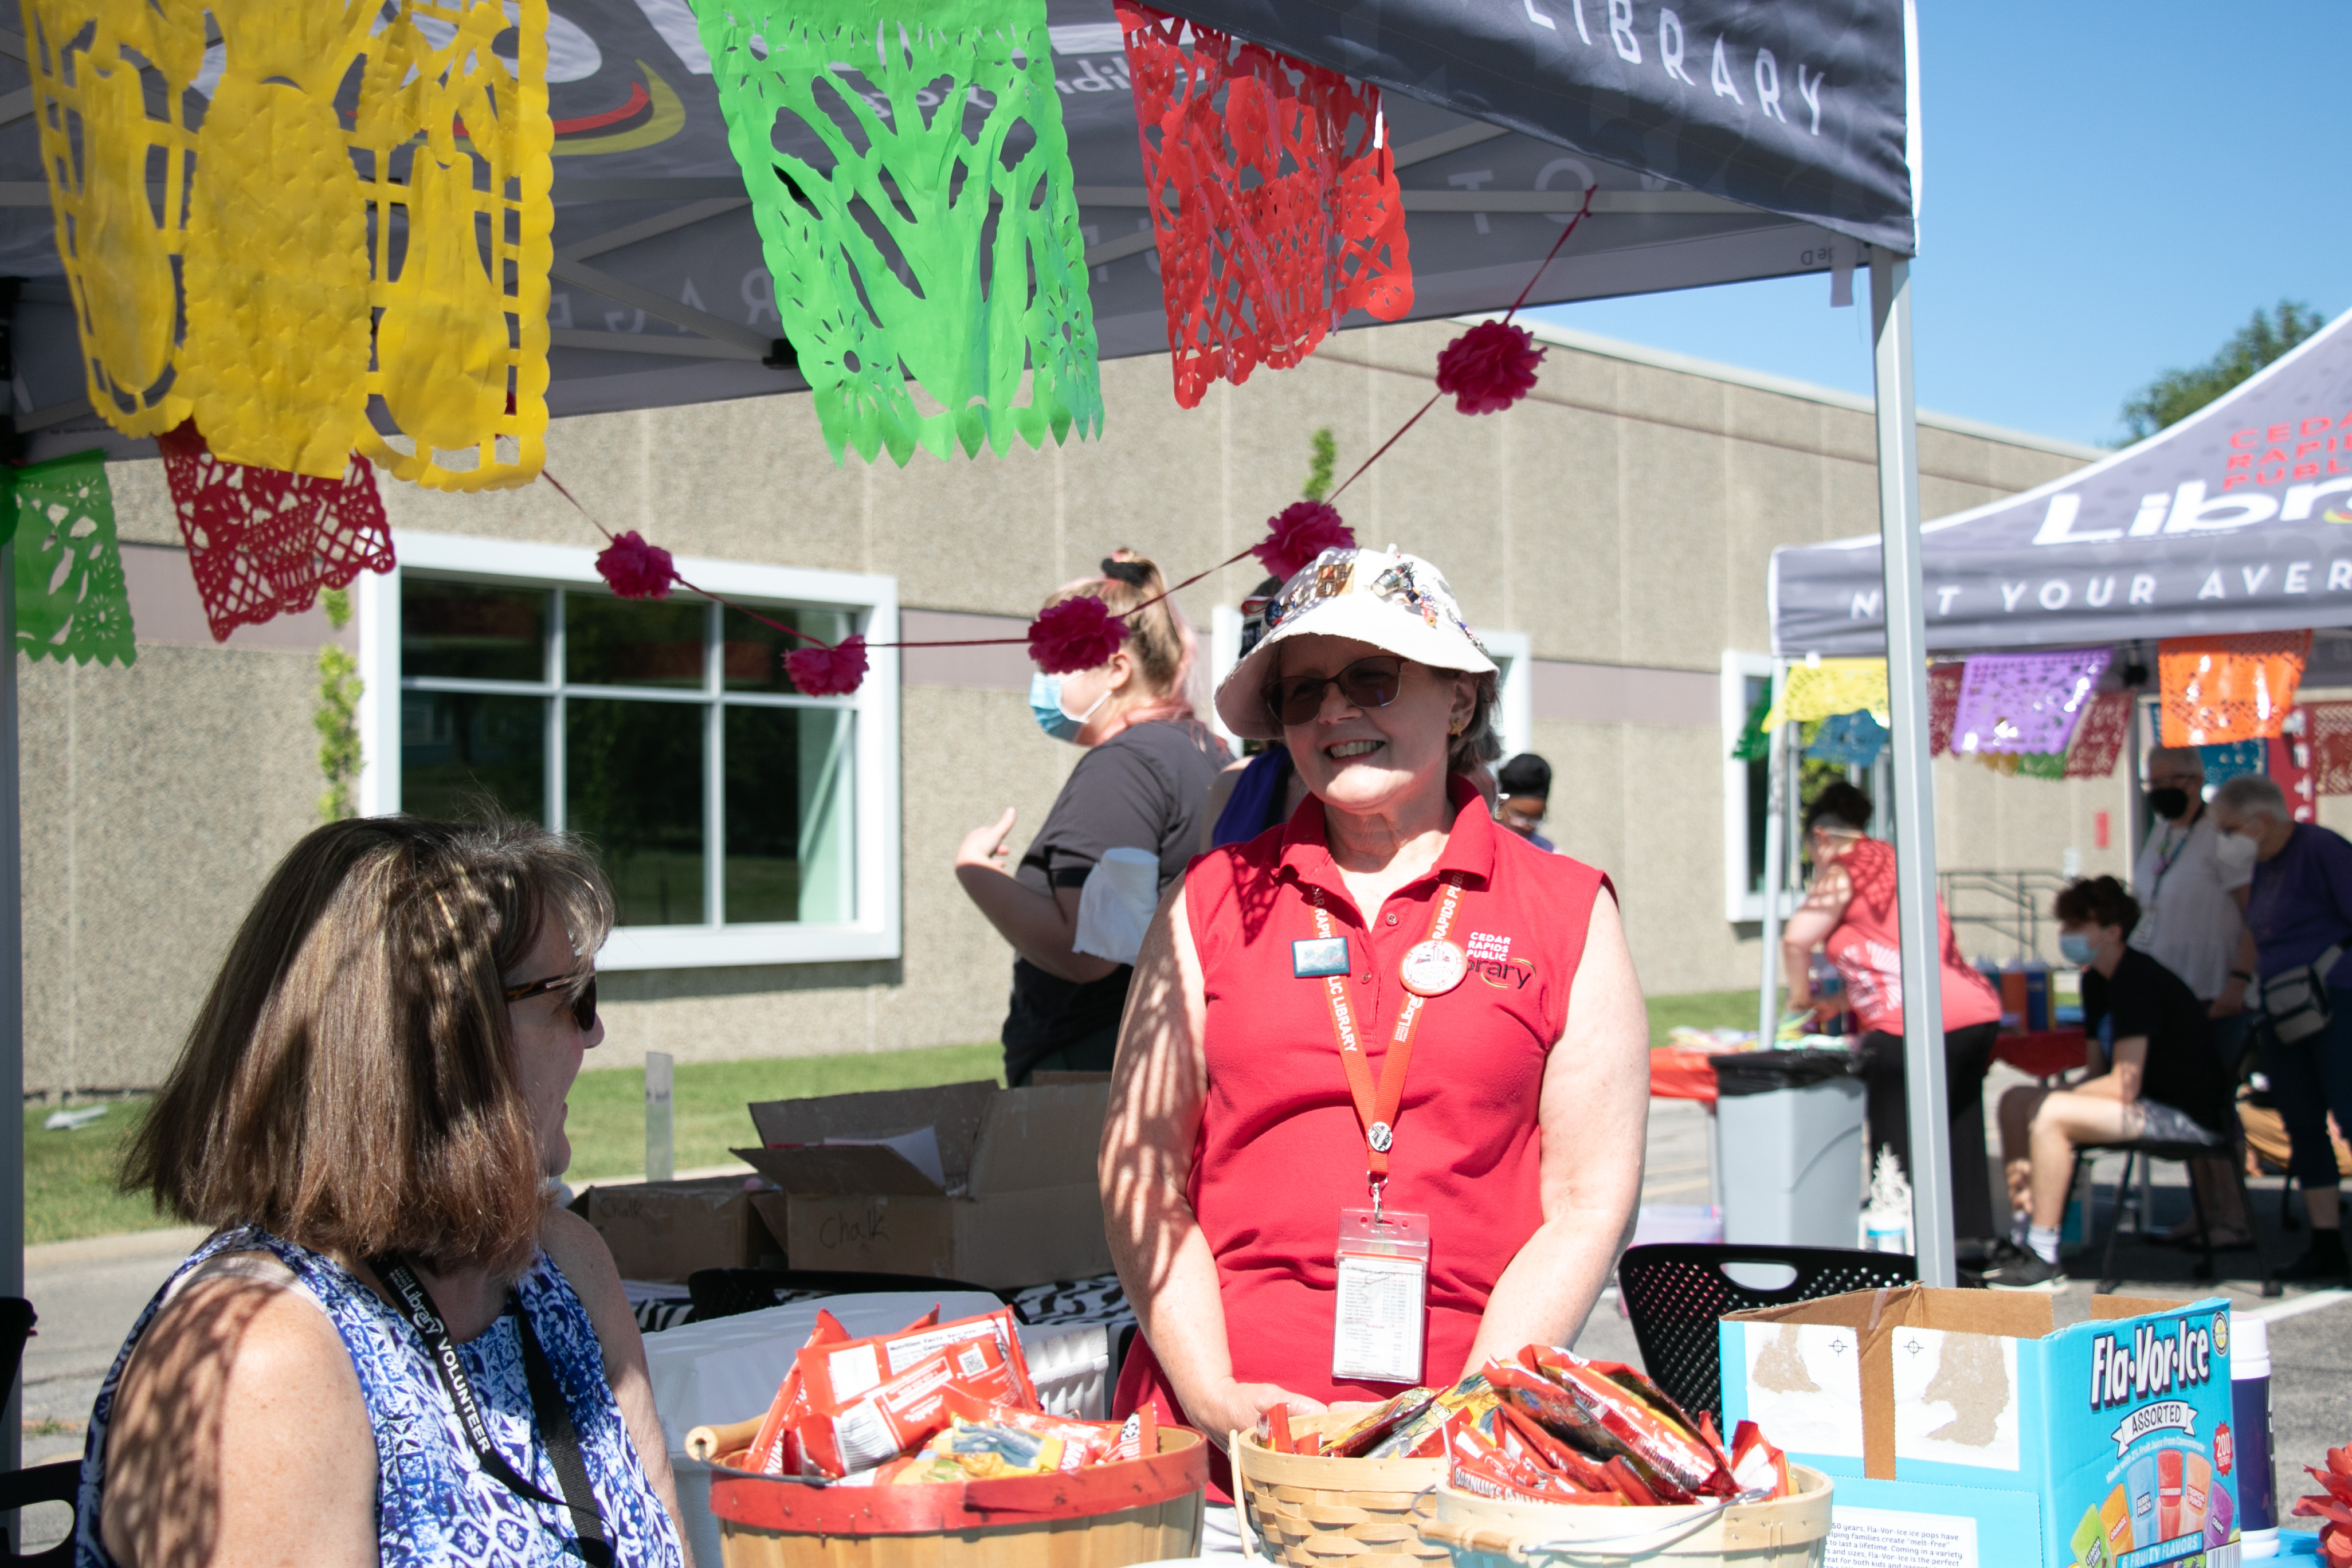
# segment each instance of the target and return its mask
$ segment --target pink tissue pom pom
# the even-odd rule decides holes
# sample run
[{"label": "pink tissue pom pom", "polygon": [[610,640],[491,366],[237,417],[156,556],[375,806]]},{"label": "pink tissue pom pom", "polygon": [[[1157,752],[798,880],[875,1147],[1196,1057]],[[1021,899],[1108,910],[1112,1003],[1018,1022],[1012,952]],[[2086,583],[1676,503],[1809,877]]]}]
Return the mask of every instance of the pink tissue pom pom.
[{"label": "pink tissue pom pom", "polygon": [[619,597],[636,599],[667,597],[676,575],[671,552],[646,542],[637,531],[630,531],[617,534],[610,544],[594,558],[598,573]]},{"label": "pink tissue pom pom", "polygon": [[1292,503],[1269,521],[1269,537],[1249,552],[1265,565],[1269,574],[1285,581],[1313,562],[1326,549],[1354,549],[1358,539],[1333,506],[1320,501],[1302,500]]},{"label": "pink tissue pom pom", "polygon": [[1531,333],[1524,328],[1492,320],[1474,326],[1448,345],[1439,356],[1436,381],[1440,394],[1454,395],[1460,413],[1481,414],[1505,410],[1527,395],[1537,383],[1536,368],[1546,352],[1534,346]]},{"label": "pink tissue pom pom", "polygon": [[803,694],[817,696],[849,695],[857,691],[869,667],[866,640],[859,635],[853,634],[833,647],[820,645],[797,649],[784,656],[785,668],[795,688]]},{"label": "pink tissue pom pom", "polygon": [[1127,636],[1127,627],[1099,598],[1080,595],[1048,606],[1028,626],[1028,647],[1034,662],[1046,674],[1065,674],[1097,668],[1116,654]]}]

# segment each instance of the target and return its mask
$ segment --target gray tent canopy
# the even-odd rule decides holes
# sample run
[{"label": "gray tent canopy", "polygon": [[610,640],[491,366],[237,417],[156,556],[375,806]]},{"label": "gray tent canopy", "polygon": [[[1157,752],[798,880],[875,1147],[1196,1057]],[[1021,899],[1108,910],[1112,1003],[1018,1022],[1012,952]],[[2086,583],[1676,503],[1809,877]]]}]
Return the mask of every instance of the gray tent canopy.
[{"label": "gray tent canopy", "polygon": [[[1342,6],[1264,0],[1198,0],[1171,8],[1300,58],[1381,83],[1409,223],[1416,318],[1455,316],[1506,306],[1526,285],[1587,186],[1598,187],[1592,216],[1529,296],[1539,304],[1853,268],[1867,242],[1906,255],[1914,248],[1903,10],[1882,0],[1823,0],[1763,8],[1735,0],[1685,0],[1674,9],[1608,0],[1371,0]],[[567,415],[800,392],[738,166],[729,150],[708,55],[686,0],[556,0],[551,30],[551,109],[557,124],[551,412]],[[1050,34],[1085,235],[1099,350],[1106,358],[1164,352],[1169,345],[1126,62],[1110,0],[1049,0]],[[121,457],[153,449],[118,437],[90,412],[28,105],[21,95],[0,97],[0,269],[26,280],[15,315],[16,419],[37,458],[101,444]],[[21,45],[0,41],[0,94],[26,81]]]},{"label": "gray tent canopy", "polygon": [[[1936,651],[2053,647],[2179,636],[2352,626],[2352,312],[2190,417],[2084,468],[2020,495],[1924,524],[1926,645]],[[1780,655],[1876,655],[1885,648],[1878,538],[1867,536],[1774,552],[1771,601],[1774,650]]]}]

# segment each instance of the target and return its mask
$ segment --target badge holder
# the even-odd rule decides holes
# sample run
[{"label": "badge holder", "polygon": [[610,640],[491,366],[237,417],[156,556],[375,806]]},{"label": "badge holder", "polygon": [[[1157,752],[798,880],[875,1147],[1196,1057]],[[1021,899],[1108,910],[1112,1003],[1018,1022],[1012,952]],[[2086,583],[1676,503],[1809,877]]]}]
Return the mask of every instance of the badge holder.
[{"label": "badge holder", "polygon": [[1337,1288],[1334,1314],[1333,1379],[1409,1384],[1421,1383],[1426,1323],[1427,1275],[1431,1248],[1428,1215],[1381,1210],[1376,1194],[1372,1209],[1342,1209],[1336,1254]]}]

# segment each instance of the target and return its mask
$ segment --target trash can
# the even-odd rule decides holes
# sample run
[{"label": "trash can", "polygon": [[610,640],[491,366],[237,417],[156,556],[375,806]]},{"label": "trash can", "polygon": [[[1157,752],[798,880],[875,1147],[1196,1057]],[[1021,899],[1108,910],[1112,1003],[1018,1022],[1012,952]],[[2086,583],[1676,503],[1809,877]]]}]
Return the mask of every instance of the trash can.
[{"label": "trash can", "polygon": [[1727,1054],[1710,1058],[1719,1083],[1715,1132],[1726,1244],[1854,1247],[1861,1201],[1865,1092],[1852,1055],[1842,1051],[1790,1050]]}]

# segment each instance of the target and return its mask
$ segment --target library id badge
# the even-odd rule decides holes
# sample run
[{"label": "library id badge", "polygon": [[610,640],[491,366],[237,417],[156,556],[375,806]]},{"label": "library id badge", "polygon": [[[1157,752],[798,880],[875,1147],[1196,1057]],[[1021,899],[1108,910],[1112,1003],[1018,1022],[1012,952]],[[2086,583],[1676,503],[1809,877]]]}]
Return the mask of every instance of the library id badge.
[{"label": "library id badge", "polygon": [[1430,1242],[1428,1215],[1372,1209],[1341,1210],[1336,1260],[1337,1284],[1332,1364],[1333,1379],[1415,1384],[1422,1381]]}]

